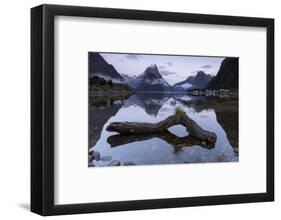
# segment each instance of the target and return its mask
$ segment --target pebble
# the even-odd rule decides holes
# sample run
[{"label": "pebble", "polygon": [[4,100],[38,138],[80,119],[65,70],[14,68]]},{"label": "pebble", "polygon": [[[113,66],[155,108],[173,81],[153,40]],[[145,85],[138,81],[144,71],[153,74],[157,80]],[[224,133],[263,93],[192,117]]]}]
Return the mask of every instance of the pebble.
[{"label": "pebble", "polygon": [[109,166],[120,166],[120,161],[116,160],[111,161],[108,165]]},{"label": "pebble", "polygon": [[129,166],[136,165],[134,162],[128,161],[127,162],[123,162],[124,167],[125,166]]}]

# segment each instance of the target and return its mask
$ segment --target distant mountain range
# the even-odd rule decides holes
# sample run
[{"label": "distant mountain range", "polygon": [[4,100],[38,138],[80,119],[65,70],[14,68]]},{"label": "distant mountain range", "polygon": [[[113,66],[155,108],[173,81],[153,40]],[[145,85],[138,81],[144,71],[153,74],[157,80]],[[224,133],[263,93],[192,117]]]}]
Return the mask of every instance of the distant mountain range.
[{"label": "distant mountain range", "polygon": [[209,89],[238,89],[238,80],[239,82],[238,75],[238,58],[225,58],[222,62],[222,63],[218,72],[216,76],[210,80],[206,88]]},{"label": "distant mountain range", "polygon": [[209,74],[207,74],[202,71],[198,71],[196,75],[194,76],[190,76],[185,80],[177,83],[173,86],[175,90],[180,89],[205,89],[209,81],[211,80],[212,76]]},{"label": "distant mountain range", "polygon": [[238,89],[238,58],[225,58],[222,63],[217,75],[213,77],[209,74],[207,74],[202,71],[198,71],[196,75],[190,76],[186,79],[171,86],[162,76],[159,71],[157,66],[154,64],[147,67],[143,73],[138,76],[129,76],[125,74],[120,73],[115,69],[113,65],[109,64],[100,54],[92,51],[89,55],[89,72],[90,82],[95,75],[108,81],[112,81],[114,83],[122,84],[126,84],[130,86],[132,90],[137,91],[147,91],[145,92],[153,91],[153,92],[157,91],[161,92],[180,91],[178,90],[184,91],[194,89]]},{"label": "distant mountain range", "polygon": [[172,91],[172,86],[167,83],[165,79],[161,75],[157,67],[155,64],[148,67],[145,70],[142,74],[136,77],[118,73],[116,69],[112,65],[107,63],[103,57],[98,53],[89,53],[89,75],[90,79],[96,76],[103,78],[106,80],[111,80],[116,83],[128,84],[133,90],[138,91],[158,91],[163,92]]},{"label": "distant mountain range", "polygon": [[185,90],[190,89],[193,85],[191,83],[194,78],[194,76],[189,76],[187,79],[177,83],[173,85],[173,88],[176,90]]}]

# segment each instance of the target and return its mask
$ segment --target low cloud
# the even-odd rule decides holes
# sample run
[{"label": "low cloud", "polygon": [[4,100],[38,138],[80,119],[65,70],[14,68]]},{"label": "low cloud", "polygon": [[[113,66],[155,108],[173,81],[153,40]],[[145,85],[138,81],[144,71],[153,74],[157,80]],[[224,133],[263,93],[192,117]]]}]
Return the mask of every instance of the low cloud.
[{"label": "low cloud", "polygon": [[207,69],[212,68],[212,65],[205,65],[200,67],[203,68]]},{"label": "low cloud", "polygon": [[158,66],[158,69],[165,69],[165,66],[161,65],[162,66]]},{"label": "low cloud", "polygon": [[138,60],[142,58],[142,56],[141,55],[129,54],[125,56],[127,57],[125,58],[132,60]]},{"label": "low cloud", "polygon": [[167,70],[165,66],[164,65],[160,65],[159,67],[158,65],[159,72],[160,72],[162,76],[166,76],[176,74],[176,72]]},{"label": "low cloud", "polygon": [[169,75],[176,74],[176,72],[166,70],[162,70],[160,71],[161,75],[165,76]]}]

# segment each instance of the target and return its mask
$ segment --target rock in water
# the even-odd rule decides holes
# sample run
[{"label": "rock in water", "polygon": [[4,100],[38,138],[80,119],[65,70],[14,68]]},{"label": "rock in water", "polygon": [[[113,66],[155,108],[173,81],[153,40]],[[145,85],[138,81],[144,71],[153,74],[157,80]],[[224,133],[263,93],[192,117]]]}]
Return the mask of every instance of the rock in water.
[{"label": "rock in water", "polygon": [[95,160],[98,161],[100,160],[100,153],[98,151],[90,150],[89,153],[89,161]]},{"label": "rock in water", "polygon": [[110,156],[103,156],[99,159],[103,162],[106,162],[111,160],[113,158]]},{"label": "rock in water", "polygon": [[94,158],[91,153],[88,157],[89,162],[91,162]]},{"label": "rock in water", "polygon": [[94,159],[94,160],[99,161],[100,159],[100,153],[98,151],[94,151],[92,155]]},{"label": "rock in water", "polygon": [[108,165],[109,166],[120,166],[121,162],[120,164],[120,161],[116,160],[111,161]]},{"label": "rock in water", "polygon": [[134,162],[128,161],[127,162],[123,162],[124,167],[125,166],[129,166],[136,165]]}]

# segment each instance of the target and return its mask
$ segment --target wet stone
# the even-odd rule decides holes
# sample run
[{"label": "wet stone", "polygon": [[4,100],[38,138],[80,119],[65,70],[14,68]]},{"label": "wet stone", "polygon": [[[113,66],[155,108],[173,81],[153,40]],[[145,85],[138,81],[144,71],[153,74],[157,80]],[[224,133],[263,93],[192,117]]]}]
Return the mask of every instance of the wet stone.
[{"label": "wet stone", "polygon": [[123,162],[124,167],[125,166],[129,166],[136,165],[135,163],[131,161],[126,161],[128,162]]},{"label": "wet stone", "polygon": [[94,158],[93,155],[89,155],[88,159],[90,163]]},{"label": "wet stone", "polygon": [[108,165],[109,166],[120,166],[120,161],[116,160],[111,161]]},{"label": "wet stone", "polygon": [[112,160],[112,157],[110,156],[103,156],[99,159],[103,162],[106,162]]},{"label": "wet stone", "polygon": [[92,154],[92,155],[94,159],[94,160],[99,161],[100,159],[100,153],[98,151],[94,151]]}]

